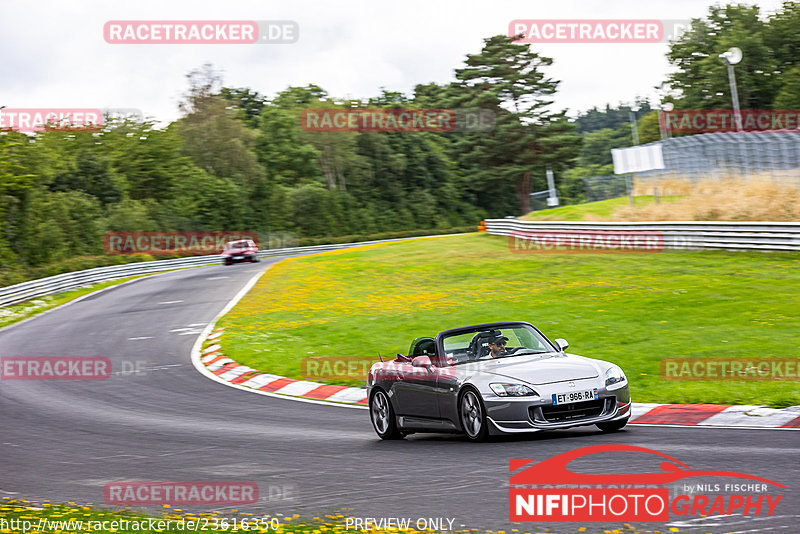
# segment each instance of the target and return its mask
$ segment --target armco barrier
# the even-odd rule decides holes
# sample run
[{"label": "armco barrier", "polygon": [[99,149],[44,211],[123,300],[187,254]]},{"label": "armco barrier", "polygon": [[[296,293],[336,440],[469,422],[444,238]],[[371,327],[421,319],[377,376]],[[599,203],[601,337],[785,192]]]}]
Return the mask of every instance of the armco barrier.
[{"label": "armco barrier", "polygon": [[[0,308],[8,305],[43,296],[57,293],[115,279],[181,268],[217,263],[221,263],[221,255],[208,255],[183,258],[134,263],[96,268],[62,274],[17,284],[0,289]],[[341,244],[334,244],[266,250],[259,251],[259,257],[320,252],[325,251],[399,240],[400,239],[390,239],[386,240]]]},{"label": "armco barrier", "polygon": [[778,251],[800,251],[800,223],[794,222],[683,222],[679,221],[651,222],[573,222],[527,221],[512,219],[489,219],[485,221],[487,234],[510,236],[534,231],[545,232],[571,231],[612,232],[637,231],[662,232],[664,248],[696,250],[709,249]]}]

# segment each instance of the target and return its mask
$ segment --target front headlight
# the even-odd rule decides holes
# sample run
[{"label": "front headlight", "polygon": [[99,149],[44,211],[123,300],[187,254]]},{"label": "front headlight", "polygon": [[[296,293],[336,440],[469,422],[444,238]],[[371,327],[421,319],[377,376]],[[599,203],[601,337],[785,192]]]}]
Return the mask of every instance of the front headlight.
[{"label": "front headlight", "polygon": [[[625,375],[621,369],[617,366],[612,366],[606,371],[605,376],[606,381],[605,381],[607,389],[616,389],[622,386],[626,381]],[[608,387],[618,385],[615,387]]]},{"label": "front headlight", "polygon": [[538,395],[535,391],[526,385],[513,383],[492,383],[488,385],[492,391],[498,396],[505,397],[533,396]]}]

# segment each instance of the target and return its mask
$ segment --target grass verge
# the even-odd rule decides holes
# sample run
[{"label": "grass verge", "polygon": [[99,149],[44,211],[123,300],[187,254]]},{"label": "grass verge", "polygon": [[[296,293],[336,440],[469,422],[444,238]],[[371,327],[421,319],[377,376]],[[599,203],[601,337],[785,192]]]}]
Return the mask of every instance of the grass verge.
[{"label": "grass verge", "polygon": [[660,377],[660,359],[690,357],[795,358],[800,338],[800,257],[789,253],[678,251],[653,254],[512,254],[505,239],[481,233],[377,245],[283,260],[266,273],[246,297],[217,324],[227,329],[221,343],[225,355],[259,370],[302,379],[301,360],[309,356],[348,356],[377,358],[377,354],[406,353],[412,338],[432,335],[447,328],[493,321],[525,320],[537,325],[549,338],[567,337],[574,353],[618,363],[627,373],[636,402],[744,404],[760,404],[781,407],[800,404],[800,388],[792,381],[739,381],[667,382]]},{"label": "grass verge", "polygon": [[[702,180],[696,183],[680,178],[638,181],[634,187],[635,205],[631,206],[628,197],[565,206],[533,212],[521,217],[522,220],[548,221],[774,221],[788,222],[800,221],[800,190],[796,178],[779,180],[768,175],[745,178],[725,177],[713,180]],[[656,185],[662,194],[660,203],[654,203],[653,189]]]},{"label": "grass verge", "polygon": [[[631,207],[629,197],[623,197],[579,204],[562,206],[555,208],[532,212],[518,218],[522,220],[547,221],[574,221],[608,219],[612,219],[615,212],[622,208],[629,207],[636,210],[655,203],[653,195],[634,196],[635,205]],[[677,200],[678,196],[659,197],[662,202],[669,204]]]}]

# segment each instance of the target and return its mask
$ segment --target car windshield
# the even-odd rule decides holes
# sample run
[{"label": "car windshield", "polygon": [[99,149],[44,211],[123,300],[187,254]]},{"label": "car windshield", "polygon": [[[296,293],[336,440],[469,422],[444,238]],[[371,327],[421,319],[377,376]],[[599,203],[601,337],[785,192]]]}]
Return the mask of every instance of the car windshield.
[{"label": "car windshield", "polygon": [[525,325],[516,325],[512,327],[501,327],[489,329],[477,329],[464,333],[445,337],[443,341],[446,359],[452,364],[458,364],[480,360],[488,360],[496,358],[506,358],[534,354],[540,354],[556,352],[553,346],[539,333],[534,329]]},{"label": "car windshield", "polygon": [[235,249],[246,248],[249,246],[247,241],[240,241],[236,242],[230,242],[228,248],[231,249]]}]

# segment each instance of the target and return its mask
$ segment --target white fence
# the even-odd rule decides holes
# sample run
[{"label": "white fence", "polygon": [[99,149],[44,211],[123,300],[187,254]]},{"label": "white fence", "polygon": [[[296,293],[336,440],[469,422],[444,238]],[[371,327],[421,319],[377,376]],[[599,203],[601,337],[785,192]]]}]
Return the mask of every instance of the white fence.
[{"label": "white fence", "polygon": [[[96,268],[62,274],[0,288],[0,308],[34,298],[79,288],[106,281],[133,276],[187,267],[218,263],[222,262],[220,254],[184,258],[134,263]],[[318,252],[381,242],[383,241],[366,242],[345,244],[335,244],[266,250],[259,251],[259,257]]]},{"label": "white fence", "polygon": [[778,251],[800,251],[800,223],[792,222],[614,222],[551,222],[525,221],[513,219],[491,219],[485,221],[487,233],[504,236],[525,236],[526,232],[547,232],[553,234],[581,231],[599,235],[623,232],[659,232],[663,240],[663,247],[670,249],[712,249]]}]

